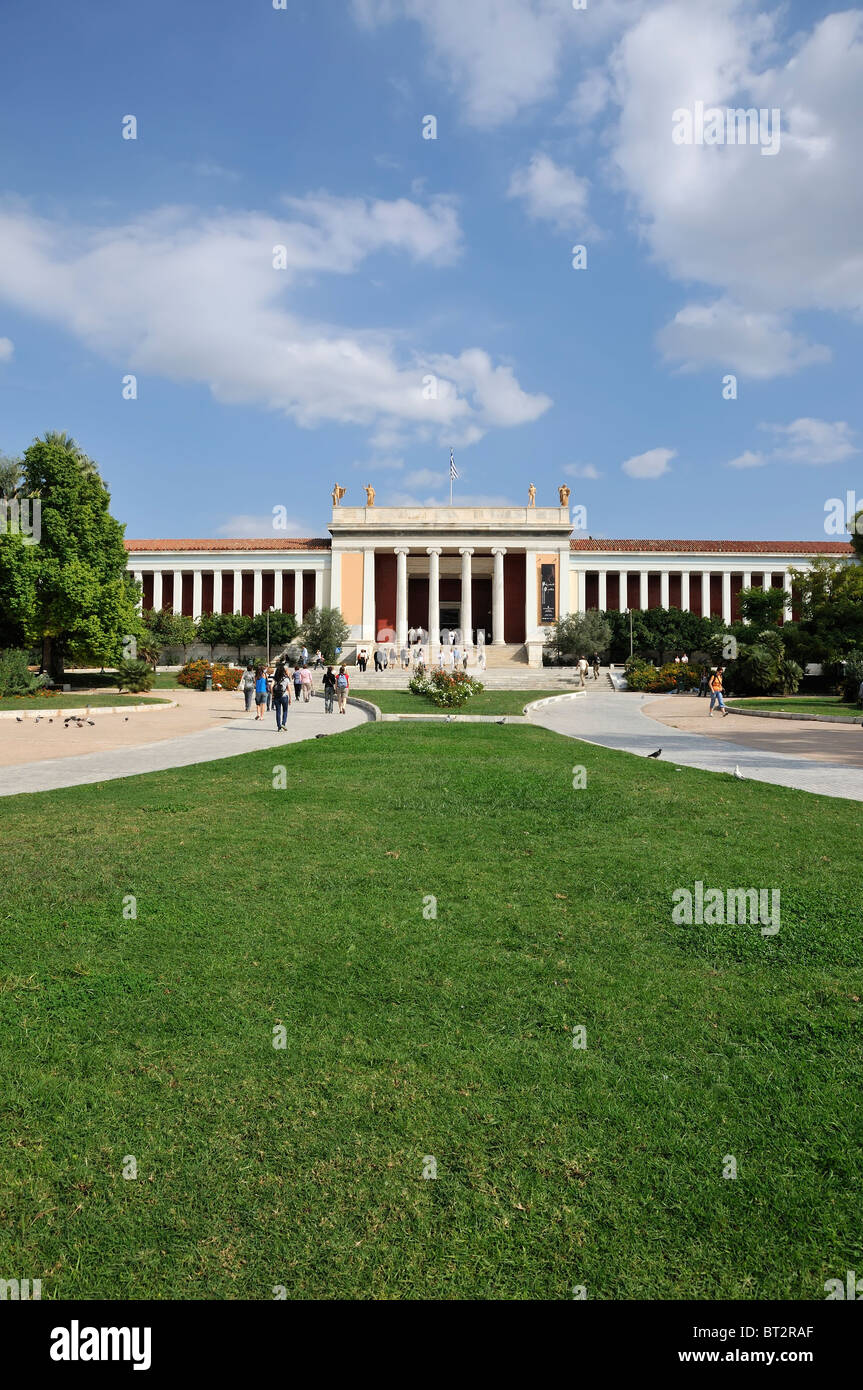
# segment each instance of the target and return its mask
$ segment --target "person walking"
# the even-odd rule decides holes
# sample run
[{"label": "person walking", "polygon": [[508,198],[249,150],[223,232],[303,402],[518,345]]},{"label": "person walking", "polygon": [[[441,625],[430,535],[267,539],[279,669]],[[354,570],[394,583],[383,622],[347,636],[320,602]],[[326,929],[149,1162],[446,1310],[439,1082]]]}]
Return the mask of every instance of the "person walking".
[{"label": "person walking", "polygon": [[301,661],[303,666],[307,665],[309,658],[309,654],[306,646],[304,644],[301,650]]},{"label": "person walking", "polygon": [[268,666],[265,671],[267,683],[267,692],[266,709],[268,713],[271,708],[272,691],[274,683],[274,675],[272,666]]},{"label": "person walking", "polygon": [[343,715],[346,711],[346,704],[349,688],[349,677],[345,666],[341,665],[336,681],[336,688],[338,703],[339,713]]},{"label": "person walking", "polygon": [[310,700],[313,688],[312,674],[308,667],[304,666],[301,672],[301,683],[303,702],[307,704]]},{"label": "person walking", "polygon": [[267,678],[263,667],[259,666],[255,672],[255,701],[256,709],[255,720],[262,720],[264,716],[264,709],[267,699]]},{"label": "person walking", "polygon": [[240,681],[240,688],[244,696],[246,713],[250,713],[252,708],[253,699],[255,691],[255,676],[251,664],[249,664],[243,674]]},{"label": "person walking", "polygon": [[323,658],[321,650],[317,649],[314,660],[314,665],[315,669],[319,669],[323,664]]},{"label": "person walking", "polygon": [[331,666],[327,666],[326,670],[323,677],[324,705],[325,713],[332,714],[333,710],[335,689],[336,689],[336,677]]},{"label": "person walking", "polygon": [[579,659],[577,664],[577,668],[580,680],[581,688],[585,688],[585,678],[588,672],[588,664],[586,659],[583,654]]},{"label": "person walking", "polygon": [[701,666],[698,693],[698,697],[706,697],[709,692],[709,668],[706,666]]},{"label": "person walking", "polygon": [[592,662],[594,680],[598,682],[600,673],[600,659],[598,654],[595,654]]},{"label": "person walking", "polygon": [[294,697],[297,704],[301,700],[302,688],[302,677],[299,665],[295,665],[292,678],[294,687]]},{"label": "person walking", "polygon": [[725,706],[723,694],[723,668],[719,666],[710,680],[709,684],[711,693],[710,698],[710,706],[708,717],[712,717],[714,704],[717,704],[722,713],[723,717],[727,717],[728,712]]},{"label": "person walking", "polygon": [[291,700],[290,691],[290,683],[285,666],[280,663],[277,667],[274,677],[271,696],[272,704],[276,714],[276,725],[277,731],[285,730]]},{"label": "person walking", "polygon": [[485,649],[484,645],[479,648],[477,662],[479,669],[484,672],[486,668],[486,660]]}]

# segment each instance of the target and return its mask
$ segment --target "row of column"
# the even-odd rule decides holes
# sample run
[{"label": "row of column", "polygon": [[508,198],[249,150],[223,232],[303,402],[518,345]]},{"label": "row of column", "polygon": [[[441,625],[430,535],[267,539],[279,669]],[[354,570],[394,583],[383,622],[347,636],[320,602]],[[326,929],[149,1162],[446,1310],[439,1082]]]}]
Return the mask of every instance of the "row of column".
[{"label": "row of column", "polygon": [[[242,585],[244,573],[251,572],[253,576],[253,610],[255,614],[262,612],[264,568],[255,566],[249,571],[241,568],[230,571],[213,570],[213,614],[222,614],[222,578],[225,573],[233,573],[233,598],[234,612],[240,612],[242,604]],[[294,575],[294,611],[298,624],[303,620],[303,569],[265,571],[274,575],[274,588],[273,607],[281,611],[283,600],[283,580],[286,575]],[[153,575],[153,609],[160,610],[163,605],[163,570],[134,570],[134,579],[142,586],[145,573]],[[192,617],[201,617],[202,605],[203,570],[193,570]],[[172,607],[175,614],[182,614],[183,569],[169,571],[173,576],[173,590]],[[323,607],[323,570],[315,569],[315,607]]]},{"label": "row of column", "polygon": [[[711,580],[714,570],[680,571],[681,589],[680,610],[690,611],[691,579],[701,582],[701,613],[709,616],[711,609]],[[630,571],[608,568],[579,572],[578,599],[578,612],[584,612],[586,607],[586,578],[589,571],[598,574],[598,610],[607,610],[607,576],[615,573],[627,584]],[[727,625],[732,621],[731,571],[722,571],[722,618]],[[637,570],[639,577],[639,610],[648,609],[648,577],[657,570]],[[660,570],[660,608],[669,609],[670,570]],[[790,622],[792,613],[792,596],[790,572],[783,569],[783,588],[786,595],[785,612],[786,620]],[[773,571],[755,573],[756,583],[760,573],[761,587],[771,589]],[[736,572],[742,574],[742,587],[751,588],[753,583],[753,571]],[[625,594],[618,599],[625,607]]]},{"label": "row of column", "polygon": [[[493,646],[504,646],[504,591],[503,558],[506,552],[506,547],[493,547],[491,551],[493,559],[492,612]],[[460,627],[467,641],[472,642],[473,626],[472,603],[472,559],[474,548],[460,546],[461,566],[461,586]],[[407,641],[408,624],[407,617],[407,565],[408,547],[397,547],[396,622],[397,642],[401,648]],[[428,626],[431,643],[439,639],[440,558],[443,548],[427,547],[425,552],[429,557],[429,603]]]}]

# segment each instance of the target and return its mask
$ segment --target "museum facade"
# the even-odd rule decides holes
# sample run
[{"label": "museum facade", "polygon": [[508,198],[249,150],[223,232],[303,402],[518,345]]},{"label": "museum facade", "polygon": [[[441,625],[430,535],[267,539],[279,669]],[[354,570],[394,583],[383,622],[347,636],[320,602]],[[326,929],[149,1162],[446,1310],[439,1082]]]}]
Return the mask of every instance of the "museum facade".
[{"label": "museum facade", "polygon": [[200,540],[126,540],[130,570],[142,586],[143,607],[168,608],[195,617],[207,612],[260,613],[272,608],[295,613],[298,619],[313,606],[339,607],[356,644],[384,641],[404,645],[409,629],[422,630],[433,652],[442,635],[456,629],[465,642],[518,650],[521,659],[538,665],[547,629],[559,616],[589,610],[672,608],[736,620],[740,589],[754,585],[785,590],[787,617],[795,610],[790,570],[807,568],[818,555],[851,559],[854,549],[843,541],[774,542],[598,539],[573,531],[567,489],[561,488],[559,506],[528,505],[523,507],[387,507],[375,505],[373,488],[366,506],[342,506],[343,490],[335,488],[328,537]]}]

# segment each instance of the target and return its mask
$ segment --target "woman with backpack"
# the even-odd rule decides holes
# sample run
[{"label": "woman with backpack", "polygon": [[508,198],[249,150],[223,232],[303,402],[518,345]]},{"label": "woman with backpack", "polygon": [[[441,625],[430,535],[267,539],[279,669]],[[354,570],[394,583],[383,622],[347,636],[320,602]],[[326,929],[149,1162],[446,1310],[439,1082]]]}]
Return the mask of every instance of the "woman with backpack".
[{"label": "woman with backpack", "polygon": [[349,688],[349,677],[346,668],[343,664],[336,679],[336,688],[338,700],[338,707],[341,714],[346,713],[346,704]]},{"label": "woman with backpack", "polygon": [[285,666],[280,663],[276,670],[273,682],[271,697],[272,704],[276,714],[276,726],[278,732],[286,728],[287,717],[291,701],[290,690],[290,683]]},{"label": "woman with backpack", "polygon": [[333,671],[332,666],[328,666],[323,677],[324,701],[325,713],[333,713],[334,698],[336,686],[336,677]]},{"label": "woman with backpack", "polygon": [[245,701],[245,709],[246,713],[251,713],[253,698],[255,691],[255,676],[251,664],[249,664],[243,674],[239,683],[239,687],[243,694]]}]

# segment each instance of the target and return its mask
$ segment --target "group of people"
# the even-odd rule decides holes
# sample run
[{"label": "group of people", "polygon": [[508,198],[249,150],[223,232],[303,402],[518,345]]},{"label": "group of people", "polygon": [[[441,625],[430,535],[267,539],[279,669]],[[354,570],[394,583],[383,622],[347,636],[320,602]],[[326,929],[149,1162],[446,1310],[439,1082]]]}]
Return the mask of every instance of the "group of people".
[{"label": "group of people", "polygon": [[[277,731],[281,731],[286,727],[288,712],[292,703],[308,704],[314,692],[312,672],[307,663],[296,663],[292,672],[284,661],[280,661],[274,666],[248,665],[242,675],[238,687],[244,698],[246,712],[250,714],[254,703],[256,720],[263,720],[266,711],[275,710]],[[333,713],[336,700],[340,714],[345,714],[350,681],[346,667],[341,665],[337,674],[329,664],[322,678],[325,713]],[[315,665],[323,665],[323,660],[318,651]]]},{"label": "group of people", "polygon": [[576,664],[576,670],[580,679],[581,687],[584,687],[591,669],[593,672],[593,677],[595,681],[599,680],[601,666],[599,654],[595,654],[589,664],[584,654],[579,658]]},{"label": "group of people", "polygon": [[[425,652],[423,644],[415,643],[403,646],[398,653],[394,645],[379,645],[374,648],[373,659],[375,672],[383,672],[389,669],[410,669],[413,664],[414,668],[426,665]],[[438,652],[437,664],[439,669],[467,670],[472,658],[479,670],[486,670],[486,659],[484,646],[478,645],[474,653],[470,647],[455,642],[441,645]],[[366,672],[369,656],[367,647],[359,647],[356,659],[357,668],[362,672]]]}]

